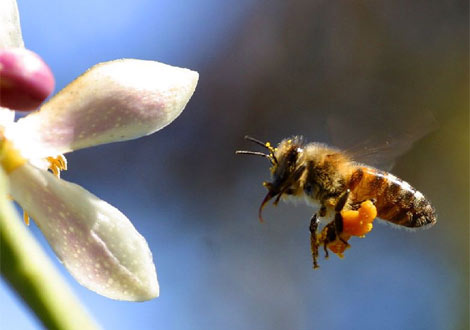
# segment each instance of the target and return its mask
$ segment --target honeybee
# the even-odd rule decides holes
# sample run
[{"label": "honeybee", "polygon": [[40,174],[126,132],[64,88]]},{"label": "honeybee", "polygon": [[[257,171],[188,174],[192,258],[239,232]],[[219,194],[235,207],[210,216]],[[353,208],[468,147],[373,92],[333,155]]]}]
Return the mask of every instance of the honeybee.
[{"label": "honeybee", "polygon": [[[304,199],[306,203],[315,207],[315,211],[310,221],[311,250],[314,268],[318,268],[318,249],[322,245],[327,259],[329,249],[343,258],[343,252],[350,247],[348,240],[353,236],[362,237],[372,229],[372,222],[377,217],[393,224],[411,229],[430,227],[436,223],[436,215],[434,209],[424,195],[406,182],[387,172],[356,162],[347,155],[347,153],[320,143],[304,143],[301,137],[296,136],[282,140],[275,148],[269,142],[265,143],[246,135],[245,139],[261,146],[266,149],[268,153],[253,151],[240,150],[235,153],[260,156],[269,159],[271,166],[272,182],[263,182],[268,191],[259,208],[259,220],[263,222],[262,209],[273,198],[276,206],[281,199],[297,198]],[[318,234],[317,230],[322,219],[330,220]]]}]

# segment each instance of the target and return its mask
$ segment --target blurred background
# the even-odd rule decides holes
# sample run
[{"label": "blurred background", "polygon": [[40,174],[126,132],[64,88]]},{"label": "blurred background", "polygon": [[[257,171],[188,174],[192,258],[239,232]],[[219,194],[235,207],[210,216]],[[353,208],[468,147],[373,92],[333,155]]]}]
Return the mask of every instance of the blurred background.
[{"label": "blurred background", "polygon": [[[141,304],[109,300],[83,288],[64,270],[34,224],[30,226],[83,304],[105,329],[469,329],[469,132],[468,1],[342,1],[294,0],[181,1],[159,0],[44,1],[22,0],[18,1],[25,44],[47,60],[57,79],[56,92],[97,62],[126,57],[155,60],[200,71],[200,81],[195,93],[182,115],[166,129],[142,139],[92,148],[68,154],[69,168],[62,178],[79,184],[122,210],[147,240],[154,255],[161,289],[161,297]],[[414,233],[377,224],[366,239],[353,238],[343,261],[333,255],[328,260],[320,259],[320,270],[312,271],[308,226],[312,211],[308,206],[283,204],[265,207],[265,224],[257,222],[257,209],[266,191],[260,183],[269,179],[268,162],[260,158],[235,156],[235,149],[257,149],[242,138],[247,134],[275,143],[297,133],[307,140],[337,144],[388,135],[403,140],[406,131],[425,132],[428,113],[435,117],[440,127],[413,144],[411,149],[397,158],[393,173],[411,183],[432,201],[440,219],[434,228]],[[1,329],[41,329],[41,325],[4,281],[0,281]],[[331,121],[340,123],[344,129],[331,131]]]}]

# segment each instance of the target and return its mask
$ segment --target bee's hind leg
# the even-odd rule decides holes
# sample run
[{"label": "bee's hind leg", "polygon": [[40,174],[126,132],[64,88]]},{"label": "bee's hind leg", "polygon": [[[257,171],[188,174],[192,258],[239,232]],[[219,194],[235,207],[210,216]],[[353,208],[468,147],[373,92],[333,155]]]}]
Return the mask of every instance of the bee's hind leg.
[{"label": "bee's hind leg", "polygon": [[320,236],[320,244],[324,246],[323,247],[325,254],[325,259],[328,259],[329,257],[328,247],[329,243],[334,242],[337,238],[335,222],[333,221],[329,223],[323,228],[323,229]]},{"label": "bee's hind leg", "polygon": [[343,210],[343,209],[347,202],[350,194],[350,189],[346,189],[339,197],[339,198],[335,206],[335,212],[338,213]]},{"label": "bee's hind leg", "polygon": [[350,194],[350,189],[346,189],[341,195],[335,207],[335,217],[334,221],[335,231],[335,236],[340,240],[347,246],[349,246],[349,243],[342,238],[341,238],[340,234],[342,233],[343,229],[343,219],[341,213],[340,213],[343,209],[346,204]]},{"label": "bee's hind leg", "polygon": [[310,232],[311,252],[313,260],[313,268],[315,269],[319,268],[319,266],[317,262],[318,258],[318,252],[319,242],[317,236],[317,231],[319,223],[319,219],[316,213],[312,216],[309,228]]},{"label": "bee's hind leg", "polygon": [[[310,224],[311,240],[311,248],[313,260],[313,267],[318,268],[319,267],[317,262],[319,245],[322,245],[325,253],[325,258],[329,257],[328,249],[330,249],[341,258],[343,257],[343,252],[350,247],[349,243],[341,235],[343,232],[343,220],[341,212],[348,201],[350,193],[350,189],[346,189],[339,197],[335,207],[335,215],[334,220],[329,223],[324,227],[318,236],[316,232],[319,224],[319,220],[316,213],[312,216]],[[320,215],[322,216],[326,215],[326,207],[323,206],[320,210]]]},{"label": "bee's hind leg", "polygon": [[343,219],[341,213],[347,202],[350,194],[350,190],[348,189],[341,194],[338,199],[335,206],[335,215],[334,219],[324,227],[320,235],[319,241],[318,245],[323,245],[325,253],[325,258],[328,258],[328,248],[335,253],[341,258],[343,257],[343,253],[346,249],[350,247],[349,243],[342,236],[343,230]]}]

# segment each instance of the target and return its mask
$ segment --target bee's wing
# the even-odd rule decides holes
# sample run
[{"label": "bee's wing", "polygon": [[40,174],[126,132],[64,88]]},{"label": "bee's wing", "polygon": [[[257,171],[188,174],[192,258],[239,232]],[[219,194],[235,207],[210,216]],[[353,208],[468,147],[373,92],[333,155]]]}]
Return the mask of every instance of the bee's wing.
[{"label": "bee's wing", "polygon": [[336,146],[341,148],[356,161],[384,170],[389,171],[394,165],[397,158],[411,149],[414,143],[439,127],[436,118],[429,112],[425,112],[417,115],[390,113],[368,118],[356,118],[352,115],[342,116],[335,116],[333,115],[328,118],[328,125],[333,142]]}]

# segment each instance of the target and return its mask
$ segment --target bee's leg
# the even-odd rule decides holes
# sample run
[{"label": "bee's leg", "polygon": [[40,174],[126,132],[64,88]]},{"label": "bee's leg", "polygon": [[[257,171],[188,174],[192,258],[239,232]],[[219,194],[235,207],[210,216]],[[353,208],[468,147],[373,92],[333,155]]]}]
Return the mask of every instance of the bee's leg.
[{"label": "bee's leg", "polygon": [[[327,233],[330,231],[331,233],[331,228],[329,228],[326,225],[323,229],[319,239],[317,245],[323,245],[324,253],[325,251],[325,256],[326,260],[329,256],[329,254],[327,248],[328,241],[329,241],[328,237],[332,235]],[[320,218],[321,217],[323,217],[327,215],[327,209],[325,205],[322,205],[319,211]],[[317,248],[317,254],[318,252],[318,246]]]},{"label": "bee's leg", "polygon": [[323,246],[325,253],[325,258],[328,258],[329,252],[328,254],[328,249],[329,249],[336,254],[341,258],[343,257],[343,252],[351,246],[342,238],[337,234],[337,230],[335,220],[333,220],[323,228],[322,232],[321,232],[319,241]]},{"label": "bee's leg", "polygon": [[338,201],[335,207],[335,217],[334,221],[335,227],[335,236],[341,240],[346,246],[349,246],[349,243],[342,238],[341,238],[340,234],[342,233],[343,229],[343,219],[340,212],[343,210],[344,206],[345,206],[350,194],[350,190],[348,189],[343,192]]},{"label": "bee's leg", "polygon": [[[343,257],[343,253],[346,249],[350,247],[349,243],[347,241],[348,238],[342,238],[343,228],[343,219],[341,213],[347,202],[350,194],[350,189],[341,194],[336,203],[335,208],[335,215],[334,220],[327,224],[322,230],[319,236],[318,245],[322,245],[325,252],[325,258],[328,258],[329,254],[328,249],[330,249],[335,253],[341,258]],[[321,213],[323,208],[323,213],[327,209],[323,207],[320,211]]]},{"label": "bee's leg", "polygon": [[345,206],[350,194],[350,189],[347,189],[341,194],[335,206],[335,212],[337,212],[337,213],[343,210],[344,206]]},{"label": "bee's leg", "polygon": [[311,250],[313,261],[313,268],[315,269],[319,268],[317,261],[318,259],[318,248],[319,244],[316,233],[318,228],[319,222],[319,220],[316,213],[312,216],[310,223],[309,230],[310,228],[310,234]]},{"label": "bee's leg", "polygon": [[343,231],[343,219],[340,212],[336,212],[334,222],[333,220],[334,226],[334,234],[335,238],[337,238],[346,245],[349,246],[349,243],[340,236],[342,235],[340,235]]},{"label": "bee's leg", "polygon": [[339,235],[340,231],[337,229],[342,229],[342,222],[341,224],[341,228],[338,228],[337,222],[335,216],[335,220],[329,223],[327,226],[326,238],[324,247],[326,252],[326,256],[328,256],[328,252],[327,247],[329,244],[334,242],[338,239],[342,240],[341,239]]},{"label": "bee's leg", "polygon": [[323,247],[325,254],[325,259],[328,259],[329,257],[329,253],[327,247],[327,243],[325,240],[323,243]]}]

